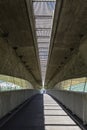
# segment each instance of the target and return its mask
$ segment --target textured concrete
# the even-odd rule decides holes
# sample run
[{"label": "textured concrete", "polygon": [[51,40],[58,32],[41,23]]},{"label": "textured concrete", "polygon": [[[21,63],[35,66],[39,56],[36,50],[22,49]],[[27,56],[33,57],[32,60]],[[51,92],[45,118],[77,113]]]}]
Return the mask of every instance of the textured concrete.
[{"label": "textured concrete", "polygon": [[29,98],[34,95],[38,93],[39,93],[39,91],[30,89],[31,90],[27,89],[29,90],[20,90],[12,91],[4,92],[0,92],[0,118],[4,116],[9,112],[15,108]]},{"label": "textured concrete", "polygon": [[[74,1],[66,0],[58,0],[56,4],[56,8],[55,12],[53,30],[51,40],[50,50],[47,70],[46,79],[46,84],[48,87],[49,88],[54,87],[55,84],[66,79],[82,77],[87,76],[87,50],[87,27],[87,2],[86,0],[80,1],[82,0],[72,0]],[[85,41],[85,45],[83,45],[84,43]]]},{"label": "textured concrete", "polygon": [[17,77],[30,81],[33,85],[35,87],[39,87],[39,86],[41,83],[41,79],[38,54],[37,48],[37,44],[35,40],[34,40],[35,38],[33,30],[34,25],[32,12],[32,4],[31,0],[27,0],[27,3],[26,0],[17,0],[13,1],[9,0],[2,0],[4,1],[0,1],[0,74],[2,74]]},{"label": "textured concrete", "polygon": [[[46,84],[48,88],[54,87],[57,83],[66,79],[84,77],[82,76],[87,76],[87,50],[87,1],[85,0],[72,0],[74,1],[66,0],[56,0],[56,6],[54,18],[50,48],[48,62],[46,78]],[[0,74],[1,74],[18,77],[27,80],[31,83],[32,83],[33,87],[38,88],[41,86],[41,77],[39,60],[37,44],[35,30],[35,23],[33,13],[32,4],[32,0],[16,0],[14,1],[10,0],[2,0],[4,1],[0,1]]]}]

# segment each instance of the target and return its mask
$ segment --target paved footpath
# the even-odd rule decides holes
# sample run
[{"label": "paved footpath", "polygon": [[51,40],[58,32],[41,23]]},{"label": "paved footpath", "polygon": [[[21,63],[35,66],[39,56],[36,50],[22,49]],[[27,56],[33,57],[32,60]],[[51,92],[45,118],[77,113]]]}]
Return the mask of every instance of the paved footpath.
[{"label": "paved footpath", "polygon": [[44,117],[45,121],[44,119],[45,125],[45,130],[82,130],[77,125],[67,114],[60,106],[53,98],[46,94],[44,96]]},{"label": "paved footpath", "polygon": [[18,112],[1,128],[0,129],[1,130],[82,130],[77,125],[65,112],[53,98],[46,94],[42,95],[43,94],[40,94],[34,97],[32,101],[28,103]]}]

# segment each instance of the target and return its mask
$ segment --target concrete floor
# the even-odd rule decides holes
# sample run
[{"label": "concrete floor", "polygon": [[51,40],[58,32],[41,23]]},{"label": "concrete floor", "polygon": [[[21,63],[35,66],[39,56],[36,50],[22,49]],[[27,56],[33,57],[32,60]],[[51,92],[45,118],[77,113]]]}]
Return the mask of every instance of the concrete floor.
[{"label": "concrete floor", "polygon": [[67,114],[59,105],[58,103],[57,105],[57,103],[53,98],[48,95],[45,94],[44,97],[44,118],[45,130],[82,130],[77,125]]},{"label": "concrete floor", "polygon": [[77,125],[67,114],[59,105],[53,98],[46,94],[42,95],[41,93],[40,95],[38,95],[30,102],[24,106],[21,110],[22,111],[17,112],[1,129],[0,127],[0,130],[82,130]]}]

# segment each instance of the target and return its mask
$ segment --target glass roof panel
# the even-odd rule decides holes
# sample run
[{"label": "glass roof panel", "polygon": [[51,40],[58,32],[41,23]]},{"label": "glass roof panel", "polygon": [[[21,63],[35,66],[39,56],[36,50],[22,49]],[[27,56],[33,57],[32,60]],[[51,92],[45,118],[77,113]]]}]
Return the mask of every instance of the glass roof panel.
[{"label": "glass roof panel", "polygon": [[38,28],[52,28],[51,24],[52,26],[52,21],[49,19],[42,19],[38,18],[40,19],[35,19],[36,26],[36,30]]},{"label": "glass roof panel", "polygon": [[45,47],[49,48],[49,43],[48,42],[46,43],[38,43],[38,48]]},{"label": "glass roof panel", "polygon": [[51,35],[51,30],[45,29],[39,29],[41,30],[36,30],[36,35],[39,36],[50,37]]},{"label": "glass roof panel", "polygon": [[48,51],[48,47],[43,47],[45,48],[39,47],[39,51]]},{"label": "glass roof panel", "polygon": [[51,1],[52,2],[48,1],[47,2],[43,1],[45,2],[41,1],[42,2],[39,1],[37,2],[33,2],[34,14],[37,15],[43,15],[41,16],[45,15],[49,15],[52,16],[53,14],[54,9],[55,7],[55,3]]},{"label": "glass roof panel", "polygon": [[46,43],[50,43],[50,38],[49,37],[43,38],[45,37],[37,37],[37,42],[42,43],[40,42],[44,42],[44,45]]}]

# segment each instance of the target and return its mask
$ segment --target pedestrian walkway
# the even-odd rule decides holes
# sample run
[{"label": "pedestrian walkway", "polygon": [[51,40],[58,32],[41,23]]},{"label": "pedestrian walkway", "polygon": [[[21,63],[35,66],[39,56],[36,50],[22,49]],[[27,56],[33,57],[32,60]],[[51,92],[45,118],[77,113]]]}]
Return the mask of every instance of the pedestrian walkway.
[{"label": "pedestrian walkway", "polygon": [[28,103],[18,112],[1,128],[0,129],[1,130],[82,130],[77,125],[67,114],[59,105],[53,98],[46,94],[43,95],[41,94],[38,95],[34,97],[36,98],[33,98],[31,102]]},{"label": "pedestrian walkway", "polygon": [[82,130],[77,125],[67,114],[60,106],[53,98],[46,94],[44,96],[44,118],[45,130]]}]

